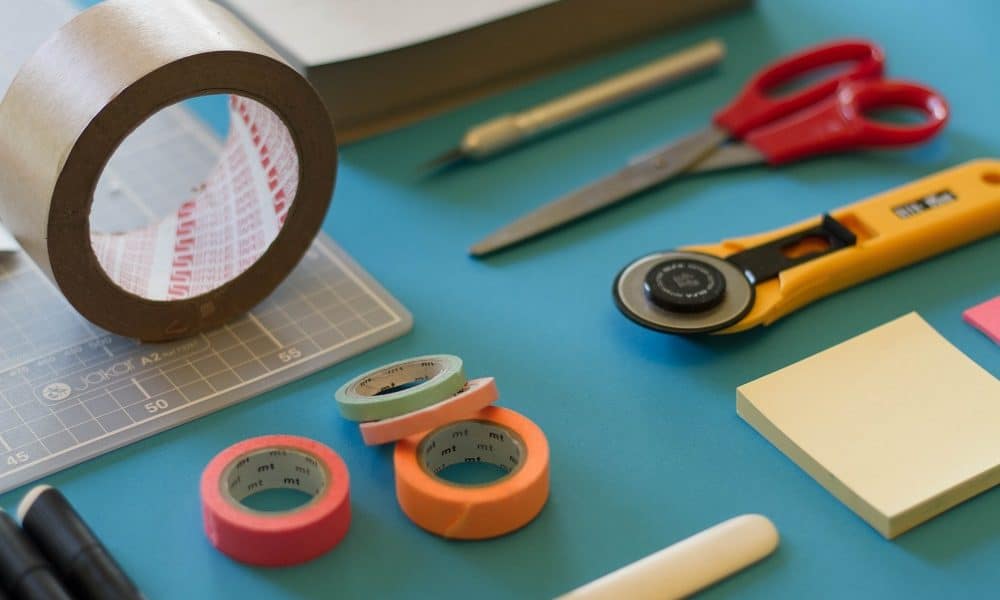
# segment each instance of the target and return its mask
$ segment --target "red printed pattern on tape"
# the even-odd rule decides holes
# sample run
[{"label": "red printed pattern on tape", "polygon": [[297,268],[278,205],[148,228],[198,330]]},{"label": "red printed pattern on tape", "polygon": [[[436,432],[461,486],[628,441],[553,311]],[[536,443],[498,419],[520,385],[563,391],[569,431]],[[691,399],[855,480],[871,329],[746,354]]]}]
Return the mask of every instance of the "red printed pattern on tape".
[{"label": "red printed pattern on tape", "polygon": [[92,234],[93,247],[99,262],[112,279],[128,291],[144,297],[162,300],[182,299],[209,291],[242,273],[262,255],[283,225],[298,186],[298,158],[293,140],[280,118],[261,103],[232,95],[229,103],[231,118],[230,132],[217,164],[206,180],[180,208],[176,214],[162,223],[121,234]]},{"label": "red printed pattern on tape", "polygon": [[168,297],[176,299],[187,297],[190,293],[194,262],[195,230],[197,223],[195,212],[195,204],[192,199],[182,204],[177,214],[177,224],[172,267]]}]

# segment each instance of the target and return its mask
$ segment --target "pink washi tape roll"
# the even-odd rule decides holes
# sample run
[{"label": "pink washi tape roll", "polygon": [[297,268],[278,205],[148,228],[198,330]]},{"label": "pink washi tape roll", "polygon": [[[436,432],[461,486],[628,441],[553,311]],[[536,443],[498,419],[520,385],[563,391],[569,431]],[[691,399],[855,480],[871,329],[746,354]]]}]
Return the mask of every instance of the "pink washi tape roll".
[{"label": "pink washi tape roll", "polygon": [[[307,438],[285,435],[270,435],[245,440],[225,449],[208,464],[201,478],[201,492],[205,533],[215,547],[235,560],[260,566],[284,566],[308,561],[332,549],[347,533],[350,522],[349,475],[343,460],[329,447]],[[242,500],[260,491],[276,488],[296,489],[314,497],[304,505],[290,511],[270,512],[254,510],[242,504]]]},{"label": "pink washi tape roll", "polygon": [[457,394],[445,400],[427,407],[400,416],[382,420],[362,423],[360,429],[365,445],[378,445],[396,441],[414,434],[436,428],[454,421],[462,420],[493,403],[499,398],[494,378],[489,377],[470,380]]}]

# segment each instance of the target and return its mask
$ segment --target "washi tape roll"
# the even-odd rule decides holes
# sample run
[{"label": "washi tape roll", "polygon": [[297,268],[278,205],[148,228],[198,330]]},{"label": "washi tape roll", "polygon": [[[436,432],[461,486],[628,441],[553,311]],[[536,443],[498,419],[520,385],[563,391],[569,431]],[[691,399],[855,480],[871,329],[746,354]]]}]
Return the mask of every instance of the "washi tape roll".
[{"label": "washi tape roll", "polygon": [[[200,484],[205,532],[211,543],[222,552],[239,561],[260,566],[283,566],[305,562],[332,549],[347,533],[350,522],[349,477],[345,464],[335,452],[321,443],[305,438],[286,435],[270,435],[245,440],[227,448],[210,461],[203,473]],[[277,488],[295,489],[311,495],[312,499],[302,506],[285,512],[267,512],[250,509],[240,502],[259,491]]]},{"label": "washi tape roll", "polygon": [[404,415],[383,420],[361,423],[359,427],[364,441],[366,445],[378,445],[396,441],[408,436],[433,429],[442,425],[468,417],[496,401],[499,396],[493,377],[470,380],[457,394],[443,401]]},{"label": "washi tape roll", "polygon": [[[527,418],[509,409],[491,406],[480,411],[468,419],[446,425],[432,431],[411,436],[398,442],[394,454],[397,499],[404,513],[417,525],[440,536],[457,539],[484,539],[509,533],[531,522],[545,506],[549,492],[549,450],[547,441],[541,429]],[[463,462],[488,462],[509,472],[500,479],[486,485],[461,485],[447,481],[435,475],[446,467]]]},{"label": "washi tape roll", "polygon": [[454,355],[428,355],[395,362],[365,373],[346,383],[334,395],[343,418],[357,421],[372,421],[399,416],[440,402],[457,393],[465,385],[466,381],[462,360]]},{"label": "washi tape roll", "polygon": [[[308,82],[229,12],[209,0],[109,0],[84,11],[50,38],[23,66],[0,103],[0,218],[33,260],[82,316],[112,332],[145,340],[167,340],[220,325],[257,304],[279,284],[304,255],[322,223],[331,199],[336,167],[336,145],[326,108]],[[94,189],[109,157],[131,131],[159,109],[187,98],[216,93],[232,93],[230,133],[217,165],[188,198],[178,198],[178,213],[148,227],[126,232],[91,232],[89,217]]]}]

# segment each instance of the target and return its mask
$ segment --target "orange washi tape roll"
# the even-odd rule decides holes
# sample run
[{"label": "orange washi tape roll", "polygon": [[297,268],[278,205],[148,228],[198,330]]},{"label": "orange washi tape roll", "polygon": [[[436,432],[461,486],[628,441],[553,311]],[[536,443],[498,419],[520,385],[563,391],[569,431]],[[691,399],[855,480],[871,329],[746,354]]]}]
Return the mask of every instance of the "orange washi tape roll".
[{"label": "orange washi tape roll", "polygon": [[[490,406],[464,420],[448,424],[431,431],[411,436],[397,443],[394,455],[397,498],[404,513],[420,527],[447,538],[462,539],[484,539],[509,533],[531,522],[545,506],[549,491],[549,447],[543,431],[527,418],[509,409]],[[446,467],[463,462],[488,462],[508,471],[501,479],[486,485],[463,485],[449,482],[435,475]]]},{"label": "orange washi tape roll", "polygon": [[[345,463],[331,448],[307,438],[288,435],[268,435],[245,440],[227,448],[210,461],[201,478],[201,491],[205,532],[211,543],[231,558],[250,564],[265,566],[283,566],[305,562],[330,550],[346,535],[350,524],[349,477]],[[260,491],[276,488],[296,489],[314,497],[305,504],[289,511],[269,512],[254,510],[242,504],[243,499]]]},{"label": "orange washi tape roll", "polygon": [[496,401],[499,396],[493,377],[469,380],[458,393],[447,399],[427,407],[399,416],[381,420],[361,423],[359,428],[366,445],[378,445],[396,441],[408,436],[433,429],[438,426],[466,418]]}]

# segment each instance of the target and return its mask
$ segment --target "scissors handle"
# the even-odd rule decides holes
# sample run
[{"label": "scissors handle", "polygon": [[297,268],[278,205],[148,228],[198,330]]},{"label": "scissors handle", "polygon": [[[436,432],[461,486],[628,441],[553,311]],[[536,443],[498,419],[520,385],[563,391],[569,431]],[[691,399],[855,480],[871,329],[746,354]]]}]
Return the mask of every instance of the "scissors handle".
[{"label": "scissors handle", "polygon": [[[820,45],[798,52],[770,65],[751,78],[736,98],[714,116],[713,122],[727,130],[734,139],[741,139],[750,131],[780,118],[801,110],[834,94],[839,86],[847,81],[880,77],[883,71],[885,58],[881,48],[870,41],[857,39],[847,39]],[[800,76],[842,64],[851,63],[847,69],[835,72],[803,88],[787,94],[771,95],[769,91]]]},{"label": "scissors handle", "polygon": [[[864,147],[887,147],[907,145],[924,141],[935,135],[945,124],[949,115],[948,105],[943,97],[933,90],[911,82],[884,80],[850,82],[843,84],[834,97],[772,124],[753,131],[745,137],[745,142],[758,150],[771,165],[777,165],[814,155],[839,152]],[[881,122],[868,118],[865,113],[875,108],[908,107],[922,112],[927,119],[919,123],[900,125]]]}]

